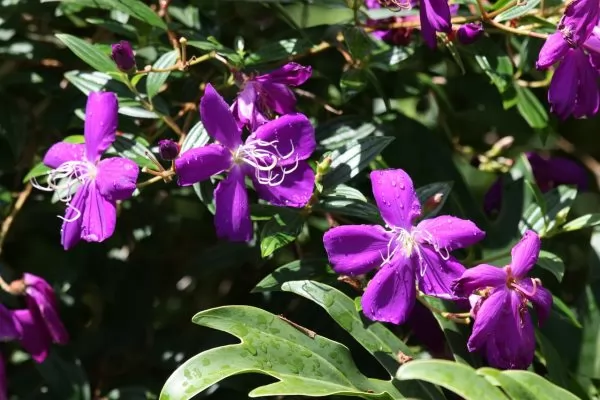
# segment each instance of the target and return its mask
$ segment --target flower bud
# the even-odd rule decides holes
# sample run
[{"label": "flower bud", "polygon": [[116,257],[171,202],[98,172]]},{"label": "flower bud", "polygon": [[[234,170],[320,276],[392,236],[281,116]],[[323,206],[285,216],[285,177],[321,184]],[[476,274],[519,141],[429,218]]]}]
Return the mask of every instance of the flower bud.
[{"label": "flower bud", "polygon": [[480,38],[484,31],[482,24],[478,23],[469,23],[461,26],[460,27],[457,32],[457,36],[460,43],[467,45],[472,44]]},{"label": "flower bud", "polygon": [[136,67],[136,63],[131,45],[128,41],[121,41],[112,45],[111,48],[112,48],[111,57],[116,64],[119,69],[124,72],[128,72],[132,70]]},{"label": "flower bud", "polygon": [[161,158],[166,161],[171,161],[175,159],[179,155],[180,148],[178,144],[172,140],[163,140],[159,141],[159,153]]}]

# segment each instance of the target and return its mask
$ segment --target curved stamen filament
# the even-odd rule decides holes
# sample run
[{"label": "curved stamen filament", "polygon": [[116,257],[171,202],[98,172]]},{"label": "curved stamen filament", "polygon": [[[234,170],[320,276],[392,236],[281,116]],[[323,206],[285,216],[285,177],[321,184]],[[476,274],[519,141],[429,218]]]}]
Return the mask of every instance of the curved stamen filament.
[{"label": "curved stamen filament", "polygon": [[57,215],[60,219],[67,223],[74,222],[78,219],[80,218],[81,214],[82,214],[80,210],[73,206],[69,203],[68,202],[66,203],[67,209],[73,209],[76,214],[76,215],[70,218],[62,217],[64,216]]},{"label": "curved stamen filament", "polygon": [[294,143],[290,140],[291,149],[288,154],[282,154],[277,146],[279,140],[274,140],[269,142],[257,139],[248,142],[238,148],[234,155],[234,159],[244,162],[254,168],[255,172],[255,178],[259,184],[273,186],[277,186],[283,183],[285,176],[291,174],[298,168],[299,161],[297,156],[294,164],[289,166],[280,166],[279,161],[289,159],[294,155],[295,151]]},{"label": "curved stamen filament", "polygon": [[531,278],[532,283],[533,287],[531,291],[529,291],[515,283],[516,282],[512,282],[508,285],[512,288],[523,295],[529,298],[530,298],[536,295],[537,289],[538,284],[540,284],[539,280]]}]

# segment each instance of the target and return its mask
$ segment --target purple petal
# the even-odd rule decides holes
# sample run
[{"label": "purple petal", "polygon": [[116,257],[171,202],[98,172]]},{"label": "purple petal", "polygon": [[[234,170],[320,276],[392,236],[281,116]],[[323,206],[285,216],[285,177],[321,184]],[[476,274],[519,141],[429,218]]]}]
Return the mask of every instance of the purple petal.
[{"label": "purple petal", "polygon": [[58,314],[58,309],[57,302],[54,291],[50,285],[46,281],[41,278],[26,272],[23,276],[26,287],[27,303],[29,310],[33,312],[38,312],[45,323],[51,338],[54,343],[65,344],[69,341],[69,336]]},{"label": "purple petal", "polygon": [[576,104],[576,94],[578,81],[577,76],[577,64],[574,55],[575,50],[568,50],[566,55],[556,70],[552,78],[548,92],[548,100],[551,106],[551,110],[564,120],[571,114],[572,114]]},{"label": "purple petal", "polygon": [[82,229],[82,220],[81,215],[86,205],[88,194],[88,187],[91,182],[87,182],[80,186],[67,206],[61,230],[61,243],[65,250],[69,250],[80,241]]},{"label": "purple petal", "polygon": [[598,23],[600,8],[596,0],[578,0],[568,3],[563,16],[558,25],[557,30],[566,36],[568,32],[568,39],[572,47],[577,47],[582,45],[592,33],[593,29]]},{"label": "purple petal", "polygon": [[84,160],[85,144],[79,144],[63,142],[59,142],[51,146],[44,156],[43,163],[52,168],[57,168],[64,163],[70,161],[80,161]]},{"label": "purple petal", "polygon": [[264,82],[269,82],[295,86],[303,84],[307,80],[309,79],[312,73],[312,68],[309,66],[304,66],[294,62],[291,62],[269,73],[256,77],[255,81]]},{"label": "purple petal", "polygon": [[118,119],[118,101],[116,95],[111,92],[91,92],[88,97],[86,108],[84,129],[86,156],[89,161],[94,162],[98,161],[100,157],[110,146],[115,141]]},{"label": "purple petal", "polygon": [[512,260],[510,266],[512,275],[518,278],[524,278],[534,265],[537,262],[541,246],[541,242],[539,236],[532,230],[525,232],[522,238],[513,248],[511,252]]},{"label": "purple petal", "polygon": [[248,196],[246,188],[244,175],[241,168],[235,167],[229,171],[227,178],[220,182],[215,190],[214,194],[216,206],[215,221],[217,236],[221,238],[226,238],[231,241],[249,241],[252,237],[253,230],[250,215]]},{"label": "purple petal", "polygon": [[412,227],[412,221],[421,214],[421,209],[420,203],[413,186],[413,182],[406,172],[400,169],[374,170],[370,175],[373,193],[380,212],[387,225],[404,228]]},{"label": "purple petal", "polygon": [[24,349],[31,355],[35,362],[40,363],[44,361],[47,356],[51,343],[51,339],[43,322],[38,319],[39,315],[28,310],[17,310],[12,311],[13,317],[17,322],[21,330],[20,335],[21,335],[20,342]]},{"label": "purple petal", "polygon": [[181,186],[188,186],[198,182],[206,180],[215,175],[231,167],[233,162],[230,150],[219,144],[210,144],[205,146],[191,149],[180,155],[175,161],[175,170],[178,176],[178,184]]},{"label": "purple petal", "polygon": [[481,289],[488,287],[501,287],[505,285],[507,278],[506,271],[501,268],[485,264],[480,264],[465,271],[460,278],[454,281],[451,286],[453,291],[457,296],[464,297],[468,296],[475,291]]},{"label": "purple petal", "polygon": [[363,274],[379,266],[383,263],[383,259],[388,256],[388,244],[392,237],[383,227],[375,225],[347,225],[332,228],[325,233],[323,237],[324,246],[333,269],[338,273],[348,275],[358,275]]},{"label": "purple petal", "polygon": [[276,141],[275,146],[280,155],[286,156],[289,155],[286,159],[279,158],[278,165],[285,166],[295,164],[296,160],[304,160],[310,157],[315,150],[316,144],[314,128],[306,116],[302,114],[290,114],[282,116],[259,127],[247,141],[248,142],[255,139],[259,139],[266,142],[271,142]]},{"label": "purple petal", "polygon": [[18,321],[15,321],[11,312],[4,305],[0,304],[0,341],[6,341],[18,339],[20,336],[20,329],[18,326]]},{"label": "purple petal", "polygon": [[540,284],[536,284],[534,289],[533,279],[527,278],[518,282],[518,286],[525,290],[527,292],[533,294],[530,296],[526,296],[532,303],[536,310],[538,317],[538,325],[542,325],[547,319],[549,317],[553,301],[552,294],[547,289],[543,288]]},{"label": "purple petal", "polygon": [[217,92],[210,83],[206,86],[205,91],[200,103],[201,120],[208,133],[216,140],[224,146],[234,151],[242,143],[241,136],[241,131],[236,122],[232,113],[224,99]]},{"label": "purple petal", "polygon": [[588,186],[588,178],[585,168],[575,161],[564,157],[557,157],[543,158],[538,154],[530,151],[527,156],[537,183],[542,191],[546,191],[555,186],[560,184],[573,185],[577,185],[580,190],[586,190]]},{"label": "purple petal", "polygon": [[499,211],[501,207],[503,191],[502,183],[501,179],[497,179],[490,187],[486,193],[484,197],[484,209],[487,214],[491,214],[495,211]]},{"label": "purple petal", "polygon": [[[488,363],[493,367],[503,369],[526,369],[533,361],[535,350],[535,337],[533,325],[529,314],[526,308],[522,308],[521,300],[518,294],[512,290],[501,312],[496,315],[497,321],[495,325],[495,331],[490,336],[485,346],[485,352]],[[478,316],[481,315],[481,309]]]},{"label": "purple petal", "polygon": [[296,98],[294,94],[286,85],[267,82],[263,82],[261,86],[266,96],[266,103],[267,107],[282,115],[293,113],[295,112]]},{"label": "purple petal", "polygon": [[437,46],[437,37],[435,29],[431,25],[427,17],[427,10],[426,6],[421,6],[419,9],[421,25],[421,34],[425,42],[431,49],[435,49]]},{"label": "purple petal", "polygon": [[232,112],[241,124],[251,124],[255,117],[255,113],[259,112],[256,107],[257,97],[257,93],[254,82],[248,80],[243,89],[238,95],[232,106]]},{"label": "purple petal", "polygon": [[598,112],[600,105],[600,90],[597,84],[598,78],[598,72],[592,65],[589,56],[580,50],[575,53],[578,66],[578,72],[579,82],[577,92],[577,102],[573,114],[577,118],[588,117],[592,117]]},{"label": "purple petal", "polygon": [[[294,171],[286,175],[279,185],[270,185],[260,184],[257,180],[255,174],[251,175],[255,188],[260,198],[274,205],[288,207],[304,207],[309,201],[312,195],[314,186],[315,175],[309,164],[305,161],[300,161]],[[276,173],[282,174],[283,169]]]},{"label": "purple petal", "polygon": [[539,54],[536,64],[536,68],[541,69],[546,69],[562,59],[566,54],[569,49],[569,46],[560,32],[555,32],[547,38]]},{"label": "purple petal", "polygon": [[108,200],[103,197],[95,184],[91,183],[86,185],[80,190],[86,190],[87,194],[81,218],[81,239],[88,242],[101,242],[110,237],[114,232],[116,224],[116,204]]},{"label": "purple petal", "polygon": [[468,350],[472,352],[485,349],[486,344],[495,333],[497,324],[503,313],[512,316],[512,311],[507,308],[511,305],[509,299],[510,293],[506,288],[501,288],[493,291],[489,297],[478,303],[478,309],[475,315],[475,321],[467,344]]},{"label": "purple petal", "polygon": [[97,167],[97,173],[95,181],[101,195],[108,200],[112,201],[123,200],[130,198],[135,190],[139,169],[136,163],[128,159],[117,157],[101,160]]},{"label": "purple petal", "polygon": [[368,284],[362,297],[361,301],[363,313],[370,319],[376,321],[389,322],[395,324],[401,324],[408,318],[414,305],[416,292],[415,277],[415,273],[409,262],[404,264],[402,259],[394,259],[391,263],[380,269]]},{"label": "purple petal", "polygon": [[418,272],[422,271],[424,275],[417,274],[420,290],[425,294],[441,298],[454,300],[460,297],[455,295],[454,296],[451,286],[454,281],[460,278],[465,271],[465,267],[457,261],[452,255],[445,261],[440,254],[432,248],[425,246],[420,246],[420,253],[421,257],[413,256],[414,264],[414,269]]},{"label": "purple petal", "polygon": [[440,216],[433,218],[424,220],[419,223],[415,229],[415,238],[422,243],[428,243],[436,247],[450,251],[460,248],[468,247],[476,243],[485,237],[485,233],[481,230],[471,221],[458,218],[451,216]]}]

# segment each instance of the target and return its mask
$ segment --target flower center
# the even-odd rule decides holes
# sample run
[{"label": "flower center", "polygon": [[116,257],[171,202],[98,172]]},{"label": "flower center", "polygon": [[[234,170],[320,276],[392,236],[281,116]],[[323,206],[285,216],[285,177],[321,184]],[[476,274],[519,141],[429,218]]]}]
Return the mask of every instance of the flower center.
[{"label": "flower center", "polygon": [[278,139],[268,142],[258,139],[248,141],[237,149],[233,155],[234,162],[238,164],[244,163],[254,168],[255,172],[255,177],[258,183],[263,185],[276,186],[280,185],[284,180],[286,175],[293,173],[298,167],[299,161],[297,156],[293,165],[285,166],[279,165],[280,161],[287,160],[293,157],[295,151],[294,146],[292,141],[290,141],[291,149],[288,154],[281,154],[277,147]]},{"label": "flower center", "polygon": [[81,211],[71,205],[70,202],[80,185],[87,181],[95,178],[97,174],[97,167],[92,163],[88,161],[67,161],[57,168],[50,171],[46,174],[47,179],[45,185],[38,182],[36,178],[31,179],[33,187],[40,190],[55,193],[59,201],[66,203],[67,207],[73,209],[76,215],[72,218],[58,217],[67,222],[72,222],[78,219],[81,215]]}]

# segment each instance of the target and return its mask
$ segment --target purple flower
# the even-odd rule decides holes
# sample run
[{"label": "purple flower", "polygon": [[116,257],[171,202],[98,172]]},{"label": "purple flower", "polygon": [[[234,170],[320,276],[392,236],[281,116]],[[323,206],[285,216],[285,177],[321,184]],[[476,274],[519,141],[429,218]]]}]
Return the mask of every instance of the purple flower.
[{"label": "purple flower", "polygon": [[567,5],[565,12],[557,27],[557,31],[548,37],[540,52],[536,65],[538,69],[546,69],[555,63],[561,62],[553,75],[548,94],[548,100],[551,106],[551,111],[555,112],[561,119],[565,119],[572,114],[576,117],[590,117],[597,113],[600,106],[600,91],[597,84],[599,74],[596,61],[589,51],[596,51],[596,39],[591,36],[599,20],[600,8],[597,2],[592,0],[574,0]]},{"label": "purple flower", "polygon": [[108,92],[92,92],[88,97],[84,130],[85,144],[77,144],[62,142],[54,144],[45,155],[43,163],[54,169],[48,173],[46,186],[33,182],[36,188],[47,191],[55,191],[61,201],[67,203],[67,209],[64,217],[59,217],[63,220],[61,241],[66,251],[70,249],[81,239],[90,242],[101,242],[113,234],[116,223],[116,202],[130,197],[135,189],[138,172],[138,167],[133,161],[117,157],[100,160],[101,155],[112,143],[116,138],[118,104],[116,94]]},{"label": "purple flower", "polygon": [[167,140],[160,140],[158,144],[159,146],[159,153],[161,158],[166,161],[172,161],[178,156],[180,149],[179,145],[175,141],[166,139]]},{"label": "purple flower", "polygon": [[136,62],[134,56],[133,50],[129,42],[124,40],[111,45],[111,57],[117,66],[121,71],[127,72],[133,70],[136,66]]},{"label": "purple flower", "polygon": [[426,43],[430,48],[435,49],[437,45],[436,32],[443,32],[448,34],[452,32],[451,15],[451,11],[449,6],[447,0],[420,0],[420,8],[421,32],[422,36]]},{"label": "purple flower", "polygon": [[291,62],[276,70],[266,74],[254,77],[244,77],[241,91],[231,107],[234,115],[241,126],[248,125],[252,131],[272,118],[270,116],[273,110],[281,115],[295,112],[296,99],[293,93],[288,87],[300,85],[310,78],[312,71],[311,66],[307,67]]},{"label": "purple flower", "polygon": [[206,88],[200,104],[201,118],[208,133],[218,142],[186,151],[174,161],[179,185],[186,186],[207,179],[226,170],[228,176],[219,183],[214,192],[216,206],[215,223],[218,236],[234,241],[246,241],[251,239],[252,233],[248,197],[245,184],[245,176],[249,176],[259,197],[277,206],[302,207],[306,205],[312,194],[314,183],[314,172],[306,160],[312,153],[316,146],[314,130],[309,120],[302,114],[290,114],[282,116],[259,127],[243,142],[240,128],[226,103],[209,83]]},{"label": "purple flower", "polygon": [[451,282],[462,274],[464,268],[449,252],[471,245],[482,239],[485,234],[473,222],[450,216],[444,216],[423,220],[414,227],[413,223],[422,211],[410,177],[401,169],[375,171],[371,173],[373,193],[381,214],[387,225],[383,227],[375,225],[355,225],[335,227],[324,234],[324,246],[335,272],[346,275],[361,275],[379,267],[377,273],[369,283],[362,298],[362,310],[369,319],[400,324],[408,318],[413,306],[416,293],[416,283],[425,294],[453,300],[450,288]]},{"label": "purple flower", "polygon": [[[534,152],[528,152],[526,155],[531,166],[533,176],[538,186],[542,192],[547,192],[559,185],[576,185],[579,190],[586,190],[588,186],[588,179],[586,171],[583,167],[574,161],[563,157],[553,157],[545,158]],[[502,183],[499,178],[490,188],[486,194],[484,200],[484,210],[489,214],[499,211],[502,203]]]},{"label": "purple flower", "polygon": [[473,44],[483,35],[484,31],[483,25],[480,23],[469,23],[463,25],[459,27],[456,34],[459,42],[465,45]]},{"label": "purple flower", "polygon": [[[404,46],[409,45],[413,28],[395,28],[391,29],[375,30],[371,32],[371,35],[376,38],[391,44]],[[375,27],[382,24],[387,24],[407,22],[416,20],[418,16],[406,16],[402,17],[393,17],[377,20],[368,19],[366,23],[369,26]],[[368,9],[380,9],[382,6],[378,0],[365,0],[365,4]],[[410,0],[402,3],[402,8],[411,8],[413,5]]]},{"label": "purple flower", "polygon": [[519,243],[513,247],[511,264],[503,268],[482,264],[465,271],[460,279],[451,284],[456,295],[465,296],[478,292],[481,296],[476,302],[472,310],[475,320],[472,333],[467,344],[469,351],[480,351],[484,353],[489,364],[494,367],[504,369],[525,369],[533,362],[535,348],[535,337],[533,325],[526,305],[531,302],[537,311],[539,324],[543,323],[548,317],[552,303],[552,294],[542,287],[540,281],[526,276],[538,260],[541,245],[539,236],[534,231],[527,231]]},{"label": "purple flower", "polygon": [[25,291],[27,307],[32,314],[42,323],[46,326],[46,329],[50,335],[52,342],[60,344],[66,344],[69,340],[69,336],[58,314],[58,307],[56,297],[53,289],[44,279],[26,272],[23,276],[23,281],[25,285]]}]

